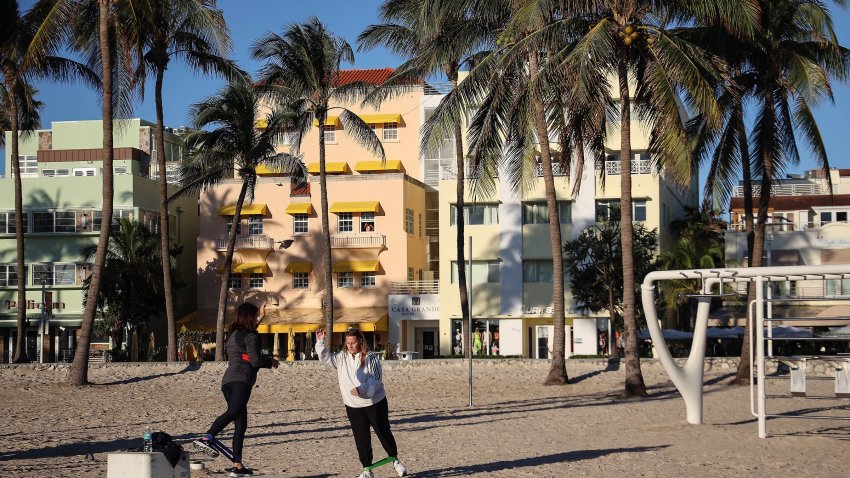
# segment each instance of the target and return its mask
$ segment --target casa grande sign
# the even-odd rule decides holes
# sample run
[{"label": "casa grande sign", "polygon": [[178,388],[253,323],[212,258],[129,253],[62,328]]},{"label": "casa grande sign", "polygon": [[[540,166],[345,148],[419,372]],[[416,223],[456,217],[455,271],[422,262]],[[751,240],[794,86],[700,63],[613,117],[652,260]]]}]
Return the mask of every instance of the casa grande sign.
[{"label": "casa grande sign", "polygon": [[424,295],[390,295],[389,300],[389,315],[390,319],[401,320],[439,320],[439,296],[436,294],[426,294]]}]

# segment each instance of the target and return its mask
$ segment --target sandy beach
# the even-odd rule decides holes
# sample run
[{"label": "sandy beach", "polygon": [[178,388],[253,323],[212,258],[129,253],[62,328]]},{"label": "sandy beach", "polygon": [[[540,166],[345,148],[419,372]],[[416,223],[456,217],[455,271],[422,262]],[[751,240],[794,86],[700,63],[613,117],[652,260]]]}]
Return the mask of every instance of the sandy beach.
[{"label": "sandy beach", "polygon": [[[683,402],[657,363],[644,366],[644,376],[651,393],[649,399],[625,401],[615,398],[622,387],[623,368],[597,361],[568,361],[571,385],[556,387],[542,385],[549,363],[530,360],[475,361],[474,407],[468,408],[467,363],[459,360],[384,362],[384,378],[389,398],[391,420],[402,458],[414,477],[487,476],[498,477],[629,476],[666,477],[792,476],[847,477],[846,455],[850,447],[850,421],[769,420],[770,438],[758,439],[755,420],[749,413],[748,388],[728,386],[731,370],[716,370],[706,374],[705,425],[687,425]],[[96,385],[76,389],[63,384],[68,369],[60,365],[0,366],[0,399],[5,417],[0,435],[0,477],[72,477],[105,476],[107,452],[138,446],[146,423],[185,442],[203,432],[224,407],[219,385],[225,364],[207,363],[201,365],[173,364],[113,364],[91,368],[90,378]],[[267,476],[300,477],[355,477],[360,469],[333,371],[313,361],[262,371],[251,399],[244,462]],[[850,416],[850,401],[790,399],[770,402],[773,412],[803,411],[820,415]],[[191,476],[218,477],[228,462],[203,458],[208,468]],[[396,476],[389,466],[376,470],[376,477]],[[772,393],[787,393],[787,383],[770,386]],[[818,383],[828,395],[832,382]],[[376,459],[384,455],[375,439]]]}]

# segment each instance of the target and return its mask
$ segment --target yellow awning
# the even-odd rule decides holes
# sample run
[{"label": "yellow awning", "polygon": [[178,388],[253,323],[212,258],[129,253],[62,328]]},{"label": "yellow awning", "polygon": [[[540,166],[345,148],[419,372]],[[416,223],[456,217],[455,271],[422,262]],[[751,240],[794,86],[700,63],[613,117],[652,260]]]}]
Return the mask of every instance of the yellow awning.
[{"label": "yellow awning", "polygon": [[[326,162],[326,174],[334,174],[349,173],[350,169],[347,162]],[[318,162],[313,163],[307,163],[307,169],[308,173],[313,174],[320,174],[320,166]]]},{"label": "yellow awning", "polygon": [[259,165],[255,168],[257,175],[261,176],[272,175],[280,175],[287,174],[281,168],[270,166],[263,165]]},{"label": "yellow awning", "polygon": [[287,207],[285,211],[288,214],[306,214],[308,215],[313,213],[313,207],[311,203],[290,203]]},{"label": "yellow awning", "polygon": [[313,267],[311,262],[297,261],[292,261],[284,268],[285,272],[290,273],[309,273],[313,271]]},{"label": "yellow awning", "polygon": [[360,201],[358,202],[339,202],[333,203],[330,209],[330,213],[361,212],[369,212],[378,213],[380,210],[380,203],[377,201]]},{"label": "yellow awning", "polygon": [[401,114],[393,113],[385,113],[383,114],[360,115],[361,119],[365,122],[369,124],[395,123],[401,124]]},{"label": "yellow awning", "polygon": [[333,272],[377,272],[380,267],[380,262],[377,260],[370,260],[368,261],[340,261],[334,262],[332,266]]},{"label": "yellow awning", "polygon": [[258,129],[266,129],[268,125],[268,121],[267,118],[260,118],[262,119],[257,119],[254,124],[254,127]]},{"label": "yellow awning", "polygon": [[263,262],[247,262],[249,263],[234,264],[231,269],[232,273],[247,274],[258,274],[262,273],[265,274],[269,272],[269,268],[267,264]]},{"label": "yellow awning", "polygon": [[[268,215],[268,208],[266,204],[261,204],[255,203],[248,205],[243,205],[241,212],[241,216],[250,215]],[[234,216],[236,212],[236,205],[227,205],[220,208],[217,214],[221,216]]]},{"label": "yellow awning", "polygon": [[369,172],[389,171],[396,172],[403,172],[403,166],[401,160],[387,160],[385,161],[360,161],[356,163],[354,167],[355,171],[362,172],[360,173]]},{"label": "yellow awning", "polygon": [[[325,121],[325,126],[339,126],[339,118],[336,116],[328,116]],[[314,126],[318,127],[318,124],[319,126],[318,120],[314,119],[313,124]]]}]

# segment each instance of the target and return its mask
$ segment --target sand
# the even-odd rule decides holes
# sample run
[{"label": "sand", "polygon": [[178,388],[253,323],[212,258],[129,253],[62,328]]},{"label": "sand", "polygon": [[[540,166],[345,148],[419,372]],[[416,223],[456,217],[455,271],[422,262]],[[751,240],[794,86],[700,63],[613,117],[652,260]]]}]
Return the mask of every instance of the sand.
[{"label": "sand", "polygon": [[[599,362],[569,361],[570,386],[542,386],[549,364],[534,360],[475,361],[474,407],[468,408],[466,361],[385,362],[384,378],[389,398],[391,421],[402,459],[414,476],[450,477],[455,476],[528,477],[624,476],[671,477],[789,476],[846,477],[850,436],[850,421],[769,420],[770,438],[758,439],[755,419],[749,413],[748,388],[728,386],[732,371],[717,371],[706,374],[705,425],[687,425],[683,403],[657,362],[644,367],[644,377],[652,395],[648,399],[626,401],[615,398],[622,387],[624,369]],[[115,364],[91,369],[90,378],[96,385],[79,388],[63,385],[68,370],[60,366],[0,366],[0,401],[5,416],[0,434],[0,477],[70,477],[105,476],[107,452],[138,446],[146,423],[185,442],[204,431],[225,406],[219,390],[223,364],[188,365],[184,364]],[[251,400],[244,462],[270,476],[299,477],[355,477],[360,467],[333,371],[309,361],[261,372]],[[790,399],[771,402],[772,412],[796,411],[850,417],[850,400],[820,400]],[[192,473],[193,477],[215,476],[229,464],[222,459],[206,459],[207,470]],[[376,477],[395,476],[390,466],[376,470]],[[771,386],[772,392],[781,393],[788,383]],[[385,456],[375,439],[375,459]],[[830,382],[819,382],[825,391],[829,393]]]}]

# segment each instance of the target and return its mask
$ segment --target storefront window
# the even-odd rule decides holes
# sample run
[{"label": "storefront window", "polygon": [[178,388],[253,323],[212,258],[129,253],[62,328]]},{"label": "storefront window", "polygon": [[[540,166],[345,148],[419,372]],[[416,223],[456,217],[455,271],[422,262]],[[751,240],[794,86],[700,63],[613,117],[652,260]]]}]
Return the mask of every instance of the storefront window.
[{"label": "storefront window", "polygon": [[[474,356],[491,356],[500,355],[500,343],[499,320],[473,320],[472,327],[472,352]],[[468,344],[468,340],[464,338],[462,320],[452,320],[452,327],[453,331],[452,340],[452,353],[455,355],[464,355],[465,348]]]}]

